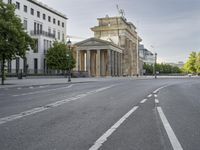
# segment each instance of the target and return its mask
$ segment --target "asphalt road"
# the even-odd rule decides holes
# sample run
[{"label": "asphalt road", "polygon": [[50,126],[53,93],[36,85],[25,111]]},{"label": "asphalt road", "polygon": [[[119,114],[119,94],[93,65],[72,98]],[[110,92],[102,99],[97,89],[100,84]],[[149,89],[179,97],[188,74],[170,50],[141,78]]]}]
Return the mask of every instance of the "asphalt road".
[{"label": "asphalt road", "polygon": [[200,78],[176,79],[156,79],[133,80],[129,78],[109,80],[84,83],[38,86],[40,85],[22,87],[6,88],[0,89],[0,149],[5,150],[94,150],[98,149],[105,150],[199,150],[200,144],[200,89]]}]

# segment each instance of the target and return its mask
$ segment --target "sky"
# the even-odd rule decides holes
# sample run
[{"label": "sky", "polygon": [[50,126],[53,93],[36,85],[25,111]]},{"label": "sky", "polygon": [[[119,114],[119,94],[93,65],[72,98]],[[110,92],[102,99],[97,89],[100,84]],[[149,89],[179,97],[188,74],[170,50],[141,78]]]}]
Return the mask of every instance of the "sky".
[{"label": "sky", "polygon": [[93,33],[90,28],[98,25],[97,18],[101,18],[107,15],[111,17],[120,15],[119,14],[116,7],[117,3],[119,7],[125,11],[125,16],[128,21],[133,23],[137,27],[137,31],[142,39],[142,44],[148,49],[154,53],[156,52],[158,55],[158,62],[172,62],[176,63],[180,61],[186,62],[189,56],[192,51],[200,52],[200,0],[38,0],[44,3],[53,8],[66,15],[68,19],[67,22],[67,34],[79,37],[88,38],[93,37]]}]

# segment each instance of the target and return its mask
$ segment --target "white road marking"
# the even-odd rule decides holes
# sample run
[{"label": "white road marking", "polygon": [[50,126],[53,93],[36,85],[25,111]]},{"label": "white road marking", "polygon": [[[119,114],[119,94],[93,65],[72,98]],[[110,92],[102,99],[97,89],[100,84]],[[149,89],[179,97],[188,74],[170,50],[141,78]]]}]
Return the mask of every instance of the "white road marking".
[{"label": "white road marking", "polygon": [[154,94],[161,90],[162,89],[168,86],[169,85],[164,85],[166,86],[163,86],[157,89],[153,92]]},{"label": "white road marking", "polygon": [[169,139],[171,143],[174,150],[183,150],[183,149],[175,134],[168,121],[164,113],[163,112],[162,108],[161,107],[157,107],[157,110],[159,114],[165,129],[167,133]]},{"label": "white road marking", "polygon": [[158,97],[157,94],[154,94],[154,97],[157,98]]},{"label": "white road marking", "polygon": [[68,85],[70,86],[58,88],[45,90],[41,91],[37,91],[33,92],[25,93],[17,95],[11,95],[14,97],[23,96],[36,94],[46,92],[48,92],[60,89],[64,89],[72,87],[74,85]]},{"label": "white road marking", "polygon": [[18,89],[19,90],[23,88],[20,87],[16,89]]},{"label": "white road marking", "polygon": [[35,88],[31,86],[32,87],[28,87],[31,89]]},{"label": "white road marking", "polygon": [[155,103],[158,104],[159,104],[159,100],[157,99],[155,99]]},{"label": "white road marking", "polygon": [[122,124],[131,114],[137,110],[139,106],[134,106],[133,108],[120,119],[109,129],[98,139],[97,140],[94,144],[89,150],[97,150],[101,147],[104,142],[106,142],[108,137]]},{"label": "white road marking", "polygon": [[90,95],[100,92],[113,87],[117,85],[115,84],[116,85],[112,85],[105,87],[92,91],[88,92],[84,94],[77,95],[77,96],[62,100],[54,102],[55,103],[51,103],[41,107],[37,107],[20,113],[12,115],[6,117],[0,118],[0,125],[12,121],[22,118],[26,116],[32,115],[37,113],[42,112],[46,110],[50,109],[54,107],[56,107],[69,102],[72,101],[77,100],[79,99],[87,96]]},{"label": "white road marking", "polygon": [[152,94],[151,94],[147,96],[149,97],[148,98],[152,97]]},{"label": "white road marking", "polygon": [[147,100],[148,99],[143,99],[140,103],[142,104],[146,102]]},{"label": "white road marking", "polygon": [[39,86],[39,88],[46,88],[48,86]]}]

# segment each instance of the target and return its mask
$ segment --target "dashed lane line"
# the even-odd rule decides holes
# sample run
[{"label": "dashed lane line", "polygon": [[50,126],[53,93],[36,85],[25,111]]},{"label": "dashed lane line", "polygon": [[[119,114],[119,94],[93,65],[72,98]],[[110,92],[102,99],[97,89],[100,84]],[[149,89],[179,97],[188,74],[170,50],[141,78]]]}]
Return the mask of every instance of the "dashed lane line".
[{"label": "dashed lane line", "polygon": [[111,135],[112,135],[113,132],[127,119],[131,114],[137,110],[139,106],[134,106],[133,108],[120,119],[109,129],[98,139],[97,140],[91,148],[88,149],[91,150],[97,150],[101,147],[103,143],[107,141],[107,138]]},{"label": "dashed lane line", "polygon": [[156,94],[154,94],[154,97],[157,98],[159,96]]},{"label": "dashed lane line", "polygon": [[169,85],[164,85],[166,86],[163,86],[157,89],[153,92],[155,94],[162,89],[168,86]]},{"label": "dashed lane line", "polygon": [[166,131],[169,139],[174,150],[183,150],[183,149],[173,130],[170,125],[161,107],[157,107],[157,111],[158,111],[160,117]]},{"label": "dashed lane line", "polygon": [[[93,145],[93,146],[88,149],[91,150],[96,150],[100,149],[100,148],[103,144],[104,143],[106,142],[108,137],[121,125],[129,116],[139,108],[139,106],[135,106],[126,114],[118,121],[109,129],[98,139],[96,141]],[[153,93],[156,93],[163,88],[167,86],[162,86],[164,87],[161,87],[155,90]],[[144,99],[139,103],[145,103],[147,100],[148,99]],[[151,94],[147,96],[148,98],[152,97],[152,94]],[[179,149],[174,149],[177,150]],[[182,150],[181,148],[180,150]]]},{"label": "dashed lane line", "polygon": [[157,99],[155,99],[155,103],[158,104],[159,104],[159,100]]},{"label": "dashed lane line", "polygon": [[37,113],[42,112],[49,109],[56,107],[69,102],[80,99],[81,98],[100,92],[113,87],[117,85],[115,84],[116,85],[112,85],[104,87],[88,92],[84,94],[77,95],[77,96],[62,100],[54,102],[55,103],[51,103],[41,107],[37,107],[20,113],[12,115],[6,117],[0,118],[0,125],[12,121],[22,118],[26,116],[29,116]]},{"label": "dashed lane line", "polygon": [[13,97],[17,97],[22,96],[31,95],[41,93],[53,91],[61,89],[65,89],[70,88],[74,85],[72,84],[66,87],[64,87],[52,89],[45,90],[32,92],[20,94],[18,95],[12,95]]},{"label": "dashed lane line", "polygon": [[142,104],[146,102],[147,100],[148,99],[143,99],[140,103]]}]

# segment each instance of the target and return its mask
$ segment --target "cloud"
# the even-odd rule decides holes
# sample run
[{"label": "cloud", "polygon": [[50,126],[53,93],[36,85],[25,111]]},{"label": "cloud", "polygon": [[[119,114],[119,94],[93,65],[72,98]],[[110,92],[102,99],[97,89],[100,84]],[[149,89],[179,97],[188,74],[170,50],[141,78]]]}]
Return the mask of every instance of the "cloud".
[{"label": "cloud", "polygon": [[72,0],[74,1],[66,0],[39,0],[50,6],[66,14],[69,19],[67,32],[72,35],[84,37],[89,37],[93,36],[93,32],[89,29],[97,24],[97,17],[103,17],[107,14],[110,16],[114,16],[118,15],[116,4],[119,4],[119,7],[125,10],[125,14],[127,19],[137,25],[140,36],[141,36],[146,47],[150,49],[150,45],[154,45],[155,50],[160,58],[166,62],[168,61],[173,62],[181,61],[185,61],[191,51],[196,51],[200,50],[200,29],[199,31],[200,23],[200,0],[108,0]]}]

